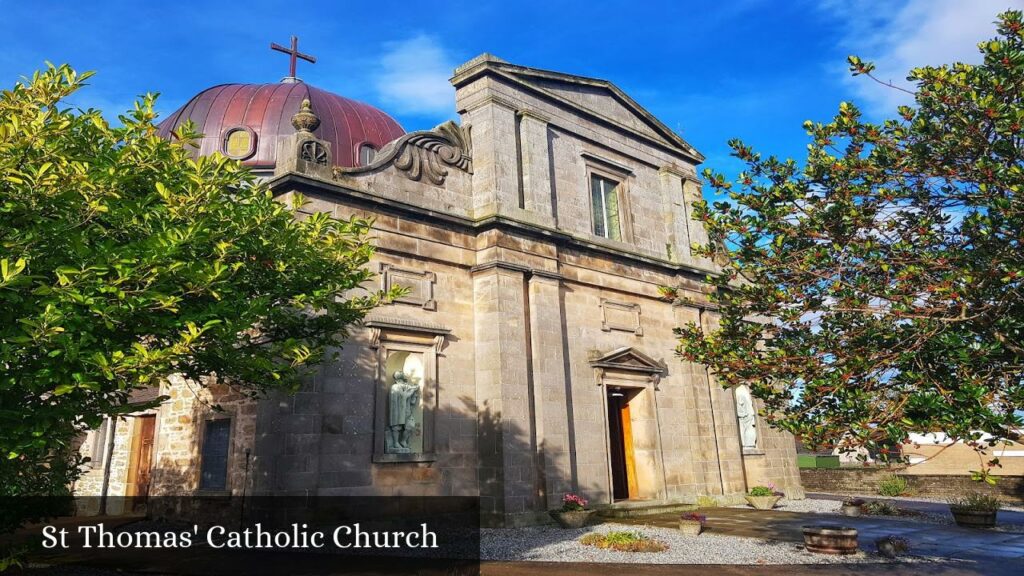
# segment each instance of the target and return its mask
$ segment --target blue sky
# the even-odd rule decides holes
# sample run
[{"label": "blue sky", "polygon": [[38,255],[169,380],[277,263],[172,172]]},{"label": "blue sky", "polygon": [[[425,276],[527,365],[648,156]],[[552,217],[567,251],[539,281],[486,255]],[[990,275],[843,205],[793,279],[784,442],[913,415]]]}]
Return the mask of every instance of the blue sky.
[{"label": "blue sky", "polygon": [[728,157],[727,140],[738,136],[764,153],[801,158],[807,141],[800,124],[807,119],[826,120],[842,100],[856,101],[873,117],[887,116],[902,101],[899,93],[847,75],[845,57],[852,53],[876,61],[880,75],[899,82],[913,65],[977,60],[976,42],[994,36],[994,14],[1008,7],[1024,8],[1024,0],[735,0],[658,2],[548,1],[515,3],[481,0],[474,2],[327,1],[318,3],[254,1],[244,2],[125,2],[114,0],[32,2],[0,0],[0,19],[9,24],[0,42],[0,87],[7,87],[48,60],[99,73],[73,104],[101,108],[111,117],[130,106],[136,95],[149,91],[161,92],[159,108],[165,116],[203,88],[223,82],[272,82],[287,74],[287,56],[268,50],[271,40],[286,45],[291,34],[300,36],[300,50],[317,55],[318,64],[299,63],[299,75],[308,83],[377,105],[394,116],[408,130],[425,129],[454,116],[453,90],[447,81],[454,66],[487,51],[513,63],[611,80],[707,156],[705,165],[734,174],[741,165]]}]

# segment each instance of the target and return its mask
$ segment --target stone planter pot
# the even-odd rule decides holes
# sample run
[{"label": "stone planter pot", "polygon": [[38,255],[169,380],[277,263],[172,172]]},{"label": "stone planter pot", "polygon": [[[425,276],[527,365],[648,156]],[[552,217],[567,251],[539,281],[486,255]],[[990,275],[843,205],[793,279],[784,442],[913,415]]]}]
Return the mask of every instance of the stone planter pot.
[{"label": "stone planter pot", "polygon": [[689,520],[679,520],[679,529],[683,534],[696,536],[701,534],[703,527],[699,521]]},{"label": "stone planter pot", "polygon": [[996,522],[997,511],[980,510],[963,508],[950,506],[950,510],[954,518],[956,524],[963,527],[980,528],[990,528],[995,526]]},{"label": "stone planter pot", "polygon": [[803,532],[805,547],[808,551],[816,553],[845,555],[858,553],[857,530],[853,528],[827,525],[819,525],[817,526],[803,526]]},{"label": "stone planter pot", "polygon": [[752,496],[748,495],[744,497],[750,505],[756,509],[763,510],[771,510],[781,498],[781,496]]},{"label": "stone planter pot", "polygon": [[884,557],[892,559],[897,557],[905,551],[905,547],[891,538],[886,537],[875,540],[875,542],[878,553]]},{"label": "stone planter pot", "polygon": [[565,511],[557,510],[553,510],[548,513],[562,528],[581,528],[589,524],[592,517],[596,514],[596,510]]},{"label": "stone planter pot", "polygon": [[862,509],[860,505],[850,505],[842,504],[840,511],[842,515],[853,517],[858,517],[862,515]]}]

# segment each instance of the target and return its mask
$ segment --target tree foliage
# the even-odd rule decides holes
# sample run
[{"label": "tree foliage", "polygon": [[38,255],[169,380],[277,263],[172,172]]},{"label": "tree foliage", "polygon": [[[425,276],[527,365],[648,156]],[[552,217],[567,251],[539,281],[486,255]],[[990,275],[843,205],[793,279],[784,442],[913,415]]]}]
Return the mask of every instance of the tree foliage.
[{"label": "tree foliage", "polygon": [[[729,144],[748,168],[734,181],[706,170],[707,182],[732,202],[700,203],[694,213],[706,226],[712,241],[700,251],[723,263],[725,274],[713,280],[720,323],[706,334],[695,324],[679,329],[681,357],[709,365],[724,386],[748,385],[765,403],[768,423],[798,434],[809,444],[878,450],[906,441],[910,432],[940,431],[980,447],[1011,435],[1022,424],[1016,411],[1024,407],[1024,301],[1022,297],[1024,219],[1024,104],[1024,29],[1021,12],[1011,11],[999,16],[997,38],[978,44],[984,62],[917,68],[909,73],[915,105],[900,107],[896,118],[877,123],[866,121],[857,107],[844,101],[830,123],[804,123],[810,140],[804,164],[760,155],[738,140]],[[872,64],[850,57],[851,73],[872,78]]]},{"label": "tree foliage", "polygon": [[154,95],[147,95],[114,127],[97,110],[75,111],[61,103],[90,77],[66,66],[50,67],[0,94],[0,495],[56,492],[77,474],[68,449],[77,431],[99,424],[101,417],[133,411],[130,394],[176,372],[197,382],[212,373],[247,392],[296,387],[306,368],[318,362],[383,295],[359,288],[372,277],[366,265],[373,251],[366,237],[371,223],[361,219],[335,219],[319,212],[297,218],[301,197],[287,204],[278,200],[240,164],[221,155],[195,158],[190,152],[197,135],[187,126],[173,143],[156,136]]}]

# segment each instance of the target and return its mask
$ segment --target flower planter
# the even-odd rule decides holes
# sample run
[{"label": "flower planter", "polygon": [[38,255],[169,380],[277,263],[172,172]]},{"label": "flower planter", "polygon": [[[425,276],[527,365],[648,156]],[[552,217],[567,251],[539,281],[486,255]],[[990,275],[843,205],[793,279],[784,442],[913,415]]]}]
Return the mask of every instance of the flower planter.
[{"label": "flower planter", "polygon": [[683,534],[697,536],[695,535],[700,535],[703,529],[701,522],[693,520],[679,520],[679,529]]},{"label": "flower planter", "polygon": [[781,498],[781,496],[771,495],[773,496],[752,496],[748,495],[744,497],[750,505],[756,509],[763,510],[771,510]]},{"label": "flower planter", "polygon": [[816,553],[845,555],[858,553],[857,529],[839,526],[819,525],[821,526],[803,526],[803,532],[805,547],[808,551]]},{"label": "flower planter", "polygon": [[906,551],[907,547],[905,541],[900,539],[896,539],[891,537],[884,537],[876,540],[875,542],[878,553],[882,556],[890,559],[895,558]]},{"label": "flower planter", "polygon": [[955,521],[958,526],[976,528],[990,528],[995,526],[997,511],[989,510],[982,510],[963,508],[951,506],[950,509]]},{"label": "flower planter", "polygon": [[562,528],[581,528],[589,524],[591,519],[597,510],[589,510],[569,511],[553,510],[548,513]]},{"label": "flower planter", "polygon": [[840,511],[842,515],[853,517],[859,517],[862,513],[862,509],[860,505],[852,505],[842,504]]}]

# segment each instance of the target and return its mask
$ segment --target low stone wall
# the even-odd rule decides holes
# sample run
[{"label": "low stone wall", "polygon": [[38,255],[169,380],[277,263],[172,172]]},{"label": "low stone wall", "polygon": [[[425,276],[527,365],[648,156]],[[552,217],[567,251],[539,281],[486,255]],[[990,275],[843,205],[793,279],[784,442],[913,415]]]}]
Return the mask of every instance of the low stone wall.
[{"label": "low stone wall", "polygon": [[876,495],[879,481],[890,475],[896,474],[906,479],[913,495],[928,498],[947,498],[960,496],[968,492],[975,491],[990,494],[1007,503],[1024,504],[1024,476],[1000,476],[995,486],[972,480],[968,475],[920,475],[902,474],[902,467],[859,467],[855,468],[823,469],[800,469],[800,475],[804,489],[808,492],[821,492],[846,495]]}]

